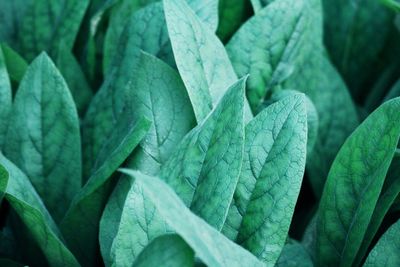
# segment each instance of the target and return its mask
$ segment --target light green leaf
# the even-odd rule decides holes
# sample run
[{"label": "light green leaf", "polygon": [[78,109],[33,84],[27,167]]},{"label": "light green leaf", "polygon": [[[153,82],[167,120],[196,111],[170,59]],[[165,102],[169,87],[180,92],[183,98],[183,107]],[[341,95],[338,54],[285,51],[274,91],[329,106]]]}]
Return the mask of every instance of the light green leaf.
[{"label": "light green leaf", "polygon": [[291,220],[300,189],[304,173],[306,157],[307,122],[305,98],[300,94],[295,94],[271,105],[266,108],[247,124],[245,134],[245,149],[243,163],[239,181],[223,232],[229,237],[248,250],[269,266],[273,266],[278,258],[285,243]]},{"label": "light green leaf", "polygon": [[29,178],[57,223],[65,213],[69,204],[81,185],[81,151],[79,122],[77,112],[72,97],[64,80],[50,59],[43,53],[35,59],[29,67],[21,83],[16,95],[12,109],[5,147],[5,155],[17,165]]},{"label": "light green leaf", "polygon": [[[324,14],[324,25],[325,30],[324,39],[332,60],[336,66],[356,98],[361,97],[365,92],[365,83],[379,59],[381,52],[390,33],[390,26],[393,22],[393,16],[389,10],[376,0],[355,1],[341,0],[323,0]],[[372,43],[371,40],[377,40]]]},{"label": "light green leaf", "polygon": [[278,267],[313,267],[314,265],[311,258],[305,249],[301,244],[296,241],[292,239],[290,239],[285,245],[275,266]]},{"label": "light green leaf", "polygon": [[[138,172],[128,170],[124,170],[125,173],[130,175],[135,178],[133,184],[126,200],[119,230],[112,246],[117,266],[130,266],[130,262],[126,256],[134,257],[136,252],[142,250],[141,246],[149,241],[148,238],[153,239],[167,232],[176,232],[194,251],[197,257],[207,265],[211,267],[218,266],[227,266],[232,267],[239,266],[243,267],[248,266],[264,266],[253,255],[232,242],[190,211],[175,193],[164,183],[160,180],[156,178],[144,175]],[[130,253],[125,253],[127,248]],[[117,260],[121,260],[124,264],[121,263]]]},{"label": "light green leaf", "polygon": [[56,64],[61,73],[65,79],[68,86],[70,90],[77,107],[79,114],[83,115],[93,95],[93,93],[79,64],[75,57],[68,49],[64,44],[61,44],[58,50]]},{"label": "light green leaf", "polygon": [[400,266],[400,242],[399,238],[400,230],[400,220],[395,223],[384,233],[370,253],[366,261],[363,266],[366,267],[383,267]]},{"label": "light green leaf", "polygon": [[103,146],[95,163],[95,170],[87,183],[79,192],[73,200],[71,205],[61,224],[61,229],[70,248],[85,266],[94,266],[96,262],[98,243],[97,245],[99,220],[112,188],[112,181],[111,176],[116,169],[121,165],[143,138],[146,134],[150,126],[150,121],[142,117],[136,119],[132,119],[133,111],[125,110],[116,125],[111,135]]},{"label": "light green leaf", "polygon": [[351,266],[361,245],[364,236],[380,194],[389,165],[396,149],[400,133],[400,115],[399,111],[400,105],[400,98],[396,98],[385,103],[370,115],[353,133],[342,146],[332,165],[321,199],[317,225],[317,261],[320,266]]},{"label": "light green leaf", "polygon": [[28,5],[22,19],[19,34],[19,40],[21,52],[27,60],[32,60],[39,53],[44,50],[48,51],[52,56],[57,52],[59,43],[64,43],[67,49],[72,50],[72,48],[82,20],[90,0],[53,0],[39,1],[31,0]]},{"label": "light green leaf", "polygon": [[169,184],[188,207],[195,213],[217,229],[221,229],[225,220],[227,213],[239,176],[243,154],[244,132],[243,119],[244,91],[246,78],[243,78],[230,87],[217,106],[209,116],[195,128],[187,134],[170,158],[161,169],[160,177]]},{"label": "light green leaf", "polygon": [[294,70],[296,62],[301,54],[301,49],[303,41],[306,36],[305,32],[308,27],[308,18],[306,6],[302,0],[283,0],[273,2],[247,21],[232,38],[227,45],[227,50],[235,70],[239,76],[250,74],[247,86],[247,97],[253,111],[255,111],[272,89],[288,78]]},{"label": "light green leaf", "polygon": [[9,77],[7,71],[5,59],[1,48],[0,51],[0,152],[6,140],[7,130],[9,122],[9,115],[11,110],[12,102],[12,91]]},{"label": "light green leaf", "polygon": [[135,267],[151,267],[158,266],[171,267],[175,267],[179,266],[186,267],[194,266],[194,252],[180,236],[176,235],[164,235],[154,239],[142,252],[141,252],[133,265]]},{"label": "light green leaf", "polygon": [[140,149],[136,149],[128,165],[130,168],[141,170],[147,174],[153,175],[157,174],[160,168],[167,160],[185,135],[192,129],[195,124],[195,120],[191,104],[184,86],[178,74],[162,61],[146,53],[142,53],[140,57],[139,67],[136,73],[137,77],[135,80],[135,90],[129,95],[130,99],[129,103],[134,111],[133,116],[134,119],[142,115],[151,118],[152,124],[146,138],[140,143]]},{"label": "light green leaf", "polygon": [[[6,192],[5,197],[15,211],[23,222],[29,231],[46,258],[50,266],[55,267],[59,267],[63,266],[67,267],[80,266],[70,251],[66,247],[62,240],[62,238],[57,227],[34,188],[24,173],[21,171],[0,153],[0,164],[6,169],[9,174],[8,186]],[[2,175],[1,179],[5,179]]]},{"label": "light green leaf", "polygon": [[[133,19],[132,17],[137,16],[137,19],[132,27],[142,31],[146,31],[146,35],[130,35],[131,38],[135,38],[136,42],[145,41],[151,45],[160,41],[165,40],[166,47],[161,47],[163,51],[169,51],[171,50],[168,36],[163,34],[167,32],[165,23],[164,12],[157,7],[153,12],[155,12],[154,16],[145,16],[146,12],[142,11],[141,17],[135,14],[144,8],[148,8],[151,4],[153,7],[148,10],[153,10],[155,6],[161,6],[158,4],[153,4],[160,1],[158,0],[123,0],[113,7],[110,18],[110,23],[105,38],[103,68],[105,74],[109,70],[109,66],[113,63],[114,55],[118,53],[116,48],[123,38],[122,34],[125,26],[128,21]],[[216,29],[218,22],[218,0],[187,0],[187,1],[191,8],[207,26],[214,30]],[[159,39],[159,38],[154,35],[166,36],[166,39]],[[137,23],[138,21],[142,21],[143,18],[143,23]],[[147,23],[150,27],[145,27]],[[150,53],[152,51],[144,50]]]},{"label": "light green leaf", "polygon": [[[206,26],[201,21],[183,0],[164,0],[165,15],[175,59],[179,72],[186,87],[193,106],[197,121],[200,122],[204,119],[224,94],[226,89],[235,82],[237,78],[232,67],[223,45],[215,34]],[[247,73],[242,74],[242,76],[246,75]]]}]

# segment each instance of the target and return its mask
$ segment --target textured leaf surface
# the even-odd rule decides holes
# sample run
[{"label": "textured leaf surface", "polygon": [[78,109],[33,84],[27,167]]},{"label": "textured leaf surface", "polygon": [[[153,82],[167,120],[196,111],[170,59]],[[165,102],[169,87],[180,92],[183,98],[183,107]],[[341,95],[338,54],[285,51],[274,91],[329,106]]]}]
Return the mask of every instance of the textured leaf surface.
[{"label": "textured leaf surface", "polygon": [[400,230],[400,221],[397,221],[384,233],[370,253],[366,261],[363,266],[366,267],[381,267],[400,266],[400,242],[399,238]]},{"label": "textured leaf surface", "polygon": [[3,54],[2,49],[0,49],[0,149],[2,148],[6,140],[5,139],[9,122],[9,115],[11,110],[12,102],[12,94],[10,80],[7,72],[6,63]]},{"label": "textured leaf surface", "polygon": [[238,82],[231,86],[212,113],[199,125],[187,134],[170,158],[162,168],[159,176],[170,185],[192,211],[217,229],[221,229],[225,220],[227,213],[239,176],[243,154],[244,132],[243,120],[244,90],[246,78],[242,78]]},{"label": "textured leaf surface", "polygon": [[[136,178],[134,181],[125,203],[121,224],[113,245],[114,252],[118,255],[118,251],[122,252],[128,250],[132,253],[134,253],[133,247],[139,248],[149,238],[154,238],[167,232],[176,232],[193,249],[195,253],[203,262],[209,266],[264,266],[255,257],[245,250],[232,242],[190,211],[174,192],[164,183],[159,179],[141,174],[142,173],[126,170],[124,172]],[[120,266],[127,266],[122,264],[117,264]],[[121,260],[127,260],[122,257]]]},{"label": "textured leaf surface", "polygon": [[74,199],[68,211],[61,224],[61,229],[70,248],[85,266],[93,266],[96,261],[98,245],[97,247],[99,221],[103,210],[111,190],[110,178],[113,173],[125,160],[144,137],[150,126],[150,121],[142,117],[135,120],[132,119],[132,112],[126,111],[119,120],[107,142],[103,146],[95,164],[95,170],[87,183],[79,192]]},{"label": "textured leaf surface", "polygon": [[226,89],[235,82],[237,78],[232,67],[223,45],[215,34],[206,26],[201,21],[183,0],[164,0],[165,15],[176,63],[180,74],[187,89],[198,122],[202,121],[224,94]]},{"label": "textured leaf surface", "polygon": [[400,105],[400,98],[396,98],[382,105],[365,120],[345,142],[331,167],[321,200],[317,228],[317,256],[318,264],[322,266],[350,266],[353,262],[357,252],[361,245],[363,237],[366,231],[384,182],[385,176],[398,143],[400,132],[400,115],[399,111]]},{"label": "textured leaf surface", "polygon": [[232,38],[227,45],[227,50],[235,70],[239,77],[250,73],[247,89],[247,96],[252,110],[255,111],[272,88],[288,78],[293,71],[295,64],[300,53],[305,31],[307,29],[308,19],[305,6],[302,0],[283,0],[281,1],[276,1],[265,8],[247,21]]},{"label": "textured leaf surface", "polygon": [[[139,12],[146,13],[141,10],[146,9],[150,6],[161,6],[158,4],[152,5],[160,0],[125,0],[119,2],[113,9],[111,13],[110,24],[107,31],[104,50],[104,70],[107,70],[109,65],[113,60],[113,56],[116,52],[116,48],[121,38],[125,38],[122,35],[126,22],[137,15],[135,14]],[[152,43],[155,43],[163,39],[153,38],[153,35],[156,34],[160,34],[165,36],[163,32],[167,32],[165,22],[164,14],[163,10],[156,8],[154,16],[148,17],[137,18],[134,27],[143,29],[142,31],[146,30],[146,35],[137,35],[132,37],[138,40],[145,39]],[[218,0],[187,0],[187,1],[191,8],[210,29],[215,30],[218,23]],[[170,43],[162,49],[169,51],[170,49]],[[152,25],[146,28],[144,24]],[[145,23],[136,23],[139,21],[143,21]],[[166,41],[168,41],[168,36],[166,36]],[[144,50],[146,51],[151,53],[151,51]],[[154,8],[150,8],[151,11]]]},{"label": "textured leaf surface", "polygon": [[[80,266],[70,251],[66,247],[62,240],[62,238],[56,225],[51,216],[45,207],[39,196],[25,174],[21,171],[0,153],[0,164],[6,169],[9,174],[9,179],[5,197],[15,211],[21,219],[29,231],[46,258],[50,266],[54,267],[63,266],[67,267],[74,266]],[[0,177],[2,180],[6,177],[4,175]]]},{"label": "textured leaf surface", "polygon": [[305,98],[300,93],[283,99],[267,107],[261,112],[246,126],[244,159],[238,185],[234,195],[234,200],[231,205],[224,231],[230,239],[236,239],[237,243],[250,251],[269,266],[273,266],[278,258],[287,238],[287,234],[301,185],[304,172],[306,156],[307,122]]},{"label": "textured leaf surface", "polygon": [[285,245],[275,266],[278,267],[313,267],[314,265],[311,258],[305,249],[301,244],[294,240],[290,239]]},{"label": "textured leaf surface", "polygon": [[[382,5],[381,1],[371,0],[362,1],[334,0],[323,0],[325,33],[324,38],[332,59],[334,63],[355,95],[359,95],[364,90],[362,86],[376,62],[388,36],[393,17],[388,9]],[[377,40],[372,43],[371,40]]]},{"label": "textured leaf surface", "polygon": [[52,62],[45,54],[41,54],[33,62],[28,69],[21,83],[16,95],[11,112],[10,123],[7,135],[7,142],[5,146],[5,153],[29,178],[56,221],[60,220],[65,213],[71,200],[81,186],[81,151],[78,115],[72,97],[64,80]]},{"label": "textured leaf surface", "polygon": [[28,2],[28,6],[25,11],[21,23],[19,35],[19,40],[21,52],[27,60],[31,60],[44,49],[52,54],[56,53],[60,43],[64,43],[66,47],[70,50],[72,49],[74,42],[82,20],[90,0],[77,0],[37,1],[33,0]]},{"label": "textured leaf surface", "polygon": [[142,53],[139,62],[139,67],[136,73],[137,77],[134,87],[136,88],[130,95],[131,99],[129,103],[134,111],[132,115],[134,119],[140,116],[144,116],[151,119],[152,125],[146,137],[132,156],[132,160],[128,164],[129,168],[140,170],[145,173],[153,175],[157,174],[161,166],[165,163],[184,136],[192,129],[195,124],[195,120],[191,104],[184,86],[178,74],[170,67],[160,60],[148,54]]},{"label": "textured leaf surface", "polygon": [[163,235],[153,240],[139,255],[133,266],[138,267],[151,267],[158,266],[173,267],[180,266],[187,267],[194,266],[194,254],[193,250],[189,247],[183,239],[177,235]]}]

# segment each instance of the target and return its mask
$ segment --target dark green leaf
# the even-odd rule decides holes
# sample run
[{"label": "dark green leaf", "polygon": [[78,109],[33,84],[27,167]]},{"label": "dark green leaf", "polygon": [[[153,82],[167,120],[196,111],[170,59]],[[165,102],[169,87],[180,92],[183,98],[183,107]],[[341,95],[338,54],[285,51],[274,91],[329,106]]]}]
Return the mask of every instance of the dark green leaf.
[{"label": "dark green leaf", "polygon": [[370,115],[354,132],[346,141],[340,150],[333,163],[321,199],[317,225],[317,261],[320,266],[351,266],[361,245],[364,236],[380,194],[389,165],[396,149],[400,133],[400,98],[396,98],[385,103]]},{"label": "dark green leaf", "polygon": [[4,58],[6,67],[11,80],[16,82],[19,83],[22,79],[28,66],[28,65],[24,59],[18,54],[13,50],[5,44],[1,44],[1,49],[3,53]]},{"label": "dark green leaf", "polygon": [[[42,201],[24,173],[22,172],[0,153],[0,164],[6,169],[9,174],[8,184],[5,197],[15,211],[29,230],[38,245],[44,254],[50,266],[55,267],[59,267],[63,266],[67,267],[80,266],[72,254],[66,247],[62,240],[62,238],[56,225],[51,216],[44,206]],[[3,175],[1,179],[5,178]]]}]

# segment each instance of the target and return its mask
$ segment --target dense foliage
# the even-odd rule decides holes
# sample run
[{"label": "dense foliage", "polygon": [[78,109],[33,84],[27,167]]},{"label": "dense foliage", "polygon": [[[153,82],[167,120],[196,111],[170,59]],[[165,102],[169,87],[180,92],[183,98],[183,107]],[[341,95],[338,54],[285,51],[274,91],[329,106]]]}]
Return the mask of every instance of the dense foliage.
[{"label": "dense foliage", "polygon": [[400,2],[395,0],[35,0],[0,0],[0,266],[48,266],[52,267],[137,266],[143,267],[176,266],[250,267],[257,266],[299,267],[400,266],[400,151],[398,147],[400,127]]}]

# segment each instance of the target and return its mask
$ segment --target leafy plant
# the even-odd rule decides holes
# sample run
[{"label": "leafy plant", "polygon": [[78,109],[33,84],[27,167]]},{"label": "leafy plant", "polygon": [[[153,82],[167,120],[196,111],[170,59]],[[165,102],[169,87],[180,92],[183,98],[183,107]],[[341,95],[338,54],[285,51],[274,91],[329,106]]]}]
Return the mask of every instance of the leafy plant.
[{"label": "leafy plant", "polygon": [[48,266],[52,267],[137,266],[145,267],[168,266],[279,266],[342,266],[400,266],[400,245],[397,237],[400,232],[400,65],[399,2],[394,0],[336,1],[330,0],[89,0],[3,0],[0,4],[0,266]]}]

